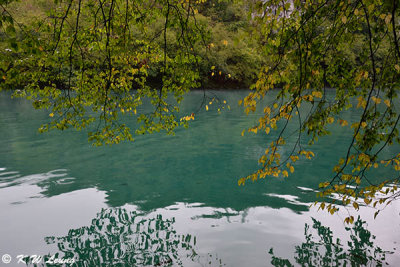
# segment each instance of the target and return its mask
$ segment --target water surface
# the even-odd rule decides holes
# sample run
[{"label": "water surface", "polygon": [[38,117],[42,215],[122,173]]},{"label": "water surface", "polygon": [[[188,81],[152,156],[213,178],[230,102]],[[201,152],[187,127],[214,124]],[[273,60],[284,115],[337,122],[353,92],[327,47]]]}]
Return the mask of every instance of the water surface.
[{"label": "water surface", "polygon": [[[246,116],[236,102],[249,92],[245,91],[212,92],[207,94],[226,100],[231,107],[218,114],[218,104],[210,105],[210,111],[198,110],[204,92],[196,91],[189,94],[183,104],[183,113],[196,112],[196,118],[187,129],[178,129],[175,136],[156,134],[137,137],[135,142],[106,147],[93,147],[88,143],[86,132],[67,131],[39,134],[37,128],[49,119],[47,111],[35,111],[27,100],[11,99],[7,92],[0,95],[0,256],[7,253],[12,256],[11,266],[16,265],[17,255],[55,255],[59,258],[75,258],[78,266],[118,265],[123,266],[284,266],[305,264],[330,266],[347,261],[357,265],[386,263],[392,266],[400,266],[399,245],[400,237],[399,202],[394,202],[374,221],[374,210],[363,206],[360,211],[360,219],[352,229],[346,229],[342,221],[347,215],[345,210],[333,217],[308,206],[316,200],[314,188],[332,173],[332,165],[346,149],[348,133],[341,127],[332,127],[333,136],[322,138],[314,149],[316,159],[295,164],[296,172],[287,178],[270,178],[238,187],[237,180],[257,169],[257,160],[274,136],[246,134],[243,138],[240,131],[256,122],[258,113]],[[345,116],[349,121],[358,114],[348,112]],[[134,124],[133,119],[127,118],[128,123]],[[386,175],[382,170],[376,175]]]}]

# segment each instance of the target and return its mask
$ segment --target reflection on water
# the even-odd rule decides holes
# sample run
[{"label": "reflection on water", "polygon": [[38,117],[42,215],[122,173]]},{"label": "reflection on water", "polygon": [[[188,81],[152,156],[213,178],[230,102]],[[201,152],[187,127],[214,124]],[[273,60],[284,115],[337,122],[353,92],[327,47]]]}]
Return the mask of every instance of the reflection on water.
[{"label": "reflection on water", "polygon": [[174,228],[175,218],[166,219],[160,214],[148,219],[144,214],[139,214],[135,212],[130,212],[123,208],[108,208],[101,211],[92,221],[91,225],[69,230],[67,236],[61,237],[46,237],[47,244],[56,244],[64,259],[74,258],[77,266],[166,266],[175,265],[184,266],[184,260],[189,260],[200,263],[203,267],[209,264],[213,266],[223,266],[222,261],[209,253],[206,257],[201,257],[196,251],[196,237],[190,234],[179,234]]},{"label": "reflection on water", "polygon": [[43,187],[43,189],[47,189],[52,184],[57,184],[59,185],[72,183],[74,179],[70,177],[67,177],[67,169],[60,169],[54,170],[44,173],[22,176],[16,171],[7,171],[6,168],[2,168],[2,171],[0,168],[0,188],[16,186],[24,184],[25,185],[37,185]]},{"label": "reflection on water", "polygon": [[[10,101],[5,94],[0,95],[0,121],[7,127],[0,127],[0,166],[16,172],[17,179],[13,180],[10,174],[8,182],[0,185],[12,187],[39,178],[43,180],[37,183],[42,189],[42,196],[51,197],[70,192],[90,188],[96,188],[107,193],[107,205],[115,207],[131,204],[139,205],[142,210],[147,211],[171,205],[177,202],[201,202],[208,206],[234,209],[240,211],[254,206],[287,207],[298,212],[306,211],[307,207],[268,194],[277,194],[297,196],[301,202],[313,201],[315,194],[298,191],[297,186],[312,187],[316,185],[315,178],[321,175],[321,169],[309,168],[313,162],[308,162],[303,168],[295,167],[301,177],[263,181],[243,187],[237,185],[238,178],[248,174],[257,168],[257,159],[263,152],[265,143],[271,138],[260,135],[242,137],[240,133],[243,129],[252,125],[257,115],[244,116],[243,110],[235,105],[239,99],[247,94],[247,90],[226,93],[218,92],[219,96],[231,104],[232,109],[219,115],[216,112],[201,110],[187,130],[179,128],[175,136],[168,136],[157,134],[137,137],[134,143],[124,143],[117,146],[93,148],[88,144],[86,133],[69,131],[38,134],[36,128],[50,118],[45,111],[32,112],[31,103],[19,99]],[[184,101],[182,109],[190,114],[201,101],[203,96],[202,92],[191,92]],[[51,171],[68,169],[67,180],[56,185],[47,176],[55,173],[67,175],[60,171]],[[130,125],[134,124],[134,119],[128,116],[126,123]]]},{"label": "reflection on water", "polygon": [[[394,252],[384,251],[374,243],[376,237],[367,230],[367,223],[359,217],[352,227],[353,228],[345,227],[346,231],[350,234],[350,241],[347,242],[347,246],[338,238],[334,238],[332,230],[328,227],[324,226],[321,222],[313,218],[312,230],[309,224],[305,224],[304,236],[306,240],[302,244],[295,247],[295,261],[302,266],[380,266],[387,265],[386,260],[386,254],[391,254]],[[287,259],[281,258],[274,255],[273,247],[269,252],[272,257],[271,264],[274,266],[295,266]]]},{"label": "reflection on water", "polygon": [[[293,261],[291,248],[303,240],[302,230],[305,223],[311,223],[311,215],[324,223],[324,213],[317,213],[307,207],[316,200],[315,186],[332,174],[331,167],[348,145],[346,137],[351,131],[346,132],[344,127],[331,127],[332,136],[322,138],[313,150],[319,160],[296,162],[296,172],[286,179],[270,178],[241,187],[237,186],[237,179],[258,168],[257,160],[276,133],[240,136],[241,131],[257,122],[260,113],[244,115],[242,108],[235,105],[248,91],[214,92],[233,107],[219,115],[211,110],[200,110],[188,130],[178,129],[175,136],[159,135],[137,136],[135,143],[124,143],[116,146],[95,148],[88,144],[86,133],[69,131],[38,134],[37,127],[49,119],[48,111],[32,111],[31,103],[23,100],[10,100],[7,94],[0,94],[0,244],[0,255],[7,252],[13,256],[31,254],[73,256],[83,265],[101,264],[151,265],[172,263],[187,266],[264,266],[269,263],[267,249],[272,247],[281,258],[274,256],[274,262],[286,259]],[[386,249],[397,247],[400,237],[399,224],[391,224],[387,218],[398,220],[400,207],[394,204],[374,221],[367,211],[363,216],[374,228],[379,245]],[[203,98],[202,92],[190,92],[182,105],[183,113],[191,114]],[[335,231],[343,229],[343,219],[329,217],[329,227]],[[390,263],[400,266],[400,256],[395,255]],[[342,117],[350,122],[353,115],[350,111]],[[134,118],[126,117],[126,125],[134,124]],[[124,207],[132,207],[135,212],[129,211]],[[384,176],[384,170],[376,175]],[[366,210],[361,206],[360,214]],[[337,235],[343,241],[344,235]]]}]

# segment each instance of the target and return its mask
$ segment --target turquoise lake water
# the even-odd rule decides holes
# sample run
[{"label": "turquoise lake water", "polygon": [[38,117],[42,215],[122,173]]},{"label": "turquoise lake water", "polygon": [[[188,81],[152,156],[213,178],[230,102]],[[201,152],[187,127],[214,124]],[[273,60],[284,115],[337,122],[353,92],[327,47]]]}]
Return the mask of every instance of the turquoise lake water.
[{"label": "turquoise lake water", "polygon": [[[256,123],[259,113],[245,115],[237,103],[249,91],[208,91],[207,96],[226,100],[231,107],[218,114],[218,104],[212,104],[207,112],[204,107],[198,110],[203,98],[203,91],[192,91],[185,99],[182,109],[188,114],[196,111],[196,117],[188,129],[178,129],[175,136],[160,134],[138,136],[134,142],[105,147],[93,147],[87,142],[87,133],[74,131],[38,133],[38,127],[49,119],[48,112],[34,110],[30,102],[20,99],[11,99],[8,93],[0,93],[0,257],[6,254],[12,256],[9,264],[0,261],[0,266],[23,266],[17,260],[35,255],[59,259],[74,259],[74,266],[290,266],[338,266],[347,262],[347,266],[378,265],[400,266],[400,202],[393,202],[374,220],[374,210],[362,206],[359,212],[360,218],[354,226],[347,230],[342,220],[348,215],[346,209],[332,216],[308,206],[316,200],[315,187],[332,174],[333,165],[347,149],[349,132],[342,127],[331,126],[332,135],[321,139],[314,149],[315,159],[295,163],[296,172],[287,178],[269,178],[239,187],[237,180],[257,169],[257,161],[274,135],[248,134],[241,136],[242,130]],[[350,121],[358,114],[349,110],[344,116]],[[399,149],[393,147],[384,152],[390,154]],[[376,175],[385,175],[384,170],[379,170]],[[134,124],[133,119],[127,119],[128,123]],[[39,266],[44,264],[44,259],[39,262]]]}]

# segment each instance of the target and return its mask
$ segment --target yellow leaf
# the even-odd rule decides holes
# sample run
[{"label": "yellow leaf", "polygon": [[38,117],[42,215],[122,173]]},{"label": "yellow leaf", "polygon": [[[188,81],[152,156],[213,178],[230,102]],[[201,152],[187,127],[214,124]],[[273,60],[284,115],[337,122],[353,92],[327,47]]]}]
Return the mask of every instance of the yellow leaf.
[{"label": "yellow leaf", "polygon": [[374,4],[370,4],[367,8],[368,8],[368,11],[372,13],[374,11],[375,7],[375,5]]},{"label": "yellow leaf", "polygon": [[357,211],[359,208],[359,207],[358,203],[354,202],[353,201],[353,206]]},{"label": "yellow leaf", "polygon": [[374,102],[377,104],[380,104],[381,103],[381,99],[374,96],[371,97],[371,98],[373,101]]},{"label": "yellow leaf", "polygon": [[283,169],[282,174],[284,177],[288,177],[288,173],[285,169],[284,171]]},{"label": "yellow leaf", "polygon": [[357,128],[359,124],[359,123],[356,122],[352,124],[351,126],[352,130],[353,128]]},{"label": "yellow leaf", "polygon": [[244,136],[245,131],[244,129],[241,133],[241,136]]},{"label": "yellow leaf", "polygon": [[362,122],[361,125],[362,128],[364,128],[368,125],[367,124],[366,122]]},{"label": "yellow leaf", "polygon": [[213,72],[212,71],[211,76],[214,76],[216,74]]},{"label": "yellow leaf", "polygon": [[54,117],[54,113],[50,113],[49,115],[50,117]]},{"label": "yellow leaf", "polygon": [[[319,75],[319,71],[317,70],[312,70],[312,75]],[[288,87],[290,86],[289,84]]]},{"label": "yellow leaf", "polygon": [[274,103],[273,106],[274,109],[278,108],[278,104],[276,103]]},{"label": "yellow leaf", "polygon": [[344,190],[346,188],[346,184],[341,184],[343,185],[338,186],[338,190]]},{"label": "yellow leaf", "polygon": [[317,91],[313,91],[312,94],[314,97],[318,98],[322,98],[322,92]]},{"label": "yellow leaf", "polygon": [[325,183],[320,183],[319,186],[320,188],[324,188],[330,185],[330,183],[328,182],[323,182]]},{"label": "yellow leaf", "polygon": [[366,107],[366,100],[362,97],[364,96],[359,96],[357,100],[358,100],[357,108],[361,107],[360,106],[364,108]]},{"label": "yellow leaf", "polygon": [[300,158],[297,156],[292,156],[294,155],[290,156],[290,159],[293,161],[291,162],[295,162]]},{"label": "yellow leaf", "polygon": [[211,66],[211,70],[214,70],[215,68],[215,66]]},{"label": "yellow leaf", "polygon": [[378,163],[374,163],[373,166],[374,168],[378,168]]},{"label": "yellow leaf", "polygon": [[328,117],[327,120],[327,122],[331,124],[332,123],[334,122],[334,118],[332,117]]},{"label": "yellow leaf", "polygon": [[270,114],[271,112],[271,110],[268,106],[264,108],[264,113],[266,114]]},{"label": "yellow leaf", "polygon": [[347,22],[347,17],[346,16],[342,16],[341,19],[344,24]]},{"label": "yellow leaf", "polygon": [[385,23],[388,24],[391,22],[391,16],[392,18],[391,14],[388,14],[385,19]]},{"label": "yellow leaf", "polygon": [[391,105],[390,100],[386,99],[387,100],[384,100],[385,105],[388,107],[392,106]]},{"label": "yellow leaf", "polygon": [[345,126],[349,124],[348,123],[346,120],[339,120],[339,122],[341,126]]},{"label": "yellow leaf", "polygon": [[290,172],[293,173],[294,171],[294,167],[292,166],[290,166]]},{"label": "yellow leaf", "polygon": [[266,134],[269,134],[270,132],[270,128],[268,127],[267,126],[265,130]]},{"label": "yellow leaf", "polygon": [[209,109],[208,105],[205,106],[207,112]]}]

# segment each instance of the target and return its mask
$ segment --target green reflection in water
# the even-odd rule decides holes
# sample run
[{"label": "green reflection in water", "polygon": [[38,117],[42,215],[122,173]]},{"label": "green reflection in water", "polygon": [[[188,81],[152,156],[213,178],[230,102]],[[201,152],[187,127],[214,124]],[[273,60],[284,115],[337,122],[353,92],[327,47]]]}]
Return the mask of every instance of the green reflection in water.
[{"label": "green reflection in water", "polygon": [[[218,115],[216,111],[200,111],[187,130],[179,129],[175,136],[160,135],[138,136],[135,144],[125,143],[117,146],[94,148],[88,144],[85,132],[53,132],[41,135],[37,133],[37,127],[48,120],[48,114],[44,111],[33,111],[30,103],[19,99],[10,100],[7,94],[0,93],[0,189],[22,188],[27,199],[18,199],[5,206],[11,215],[19,209],[27,216],[37,211],[30,206],[29,196],[53,199],[64,194],[93,187],[106,194],[105,204],[111,207],[119,207],[133,203],[142,211],[146,212],[180,203],[197,203],[201,206],[226,209],[228,211],[206,215],[196,214],[193,219],[215,219],[235,216],[241,212],[245,213],[252,207],[270,207],[279,211],[286,207],[293,213],[302,214],[308,210],[308,204],[315,201],[315,192],[311,190],[332,174],[332,162],[336,162],[345,151],[350,131],[336,125],[331,126],[332,135],[321,139],[314,149],[317,159],[295,163],[296,173],[285,179],[270,178],[241,187],[237,186],[237,179],[258,168],[257,159],[263,153],[266,144],[276,137],[276,133],[240,136],[241,131],[257,122],[259,112],[245,116],[240,108],[234,104],[249,91],[233,91],[229,92],[216,92],[222,99],[226,99],[233,108]],[[53,239],[60,247],[60,254],[79,255],[78,249],[89,242],[89,246],[80,259],[83,265],[93,257],[100,262],[115,247],[130,247],[129,253],[140,247],[135,241],[113,239],[113,244],[98,244],[93,240],[106,240],[113,233],[108,231],[91,233],[91,240],[79,233],[95,229],[96,223],[73,231],[67,237]],[[202,101],[202,92],[190,92],[182,105],[183,111],[190,114]],[[214,256],[201,257],[182,247],[182,235],[168,240],[177,251],[187,251],[189,259],[198,257],[198,261],[209,262],[207,258],[212,258],[216,261]],[[100,221],[110,212],[119,226],[123,224],[116,215],[118,208],[102,211],[94,220]],[[141,215],[129,213],[122,209],[121,213],[128,213],[130,227],[138,224],[139,219],[150,221]],[[344,113],[342,117],[350,122],[357,118],[357,111]],[[169,228],[173,232],[173,221],[160,218]],[[385,152],[390,155],[398,151],[398,147],[391,147]],[[387,170],[380,170],[376,177],[388,176]],[[158,254],[159,263],[170,251]],[[45,228],[31,223],[29,227],[36,226],[38,230],[44,233]],[[195,250],[194,237],[187,245]],[[102,223],[114,228],[111,219]],[[128,238],[129,234],[123,232],[119,235]],[[126,118],[127,123],[134,123],[131,118]],[[14,236],[16,231],[4,234]],[[244,235],[253,233],[247,229]],[[124,259],[125,253],[116,259]],[[265,220],[274,221],[276,216]],[[282,151],[286,156],[290,151]],[[262,231],[254,226],[254,231]],[[65,199],[66,206],[71,204]],[[294,140],[289,138],[288,143]]]},{"label": "green reflection in water", "polygon": [[[379,247],[374,244],[375,237],[366,227],[368,224],[359,217],[352,227],[353,228],[345,227],[346,231],[350,234],[350,241],[347,242],[346,248],[339,238],[334,239],[332,230],[328,227],[324,226],[321,222],[313,218],[312,230],[309,224],[305,224],[305,230],[304,234],[306,240],[300,245],[295,247],[295,261],[302,266],[382,266],[386,264],[385,259],[385,254],[391,254],[394,252],[384,251]],[[269,252],[272,257],[271,264],[274,266],[295,266],[287,259],[281,258],[274,255],[273,247]],[[316,230],[317,235],[314,234]]]},{"label": "green reflection in water", "polygon": [[[179,234],[174,228],[175,218],[164,218],[159,214],[154,217],[147,218],[144,214],[140,214],[136,212],[130,212],[123,208],[110,208],[101,210],[92,221],[91,225],[69,230],[68,235],[63,237],[45,237],[46,244],[56,244],[59,251],[55,256],[64,259],[75,258],[75,266],[185,266],[185,261],[196,262],[203,266],[225,266],[217,256],[211,254],[203,255],[199,255],[196,251],[196,237],[190,234]],[[50,254],[44,258],[49,258]]]}]

